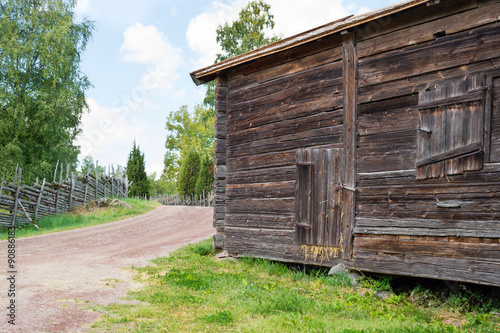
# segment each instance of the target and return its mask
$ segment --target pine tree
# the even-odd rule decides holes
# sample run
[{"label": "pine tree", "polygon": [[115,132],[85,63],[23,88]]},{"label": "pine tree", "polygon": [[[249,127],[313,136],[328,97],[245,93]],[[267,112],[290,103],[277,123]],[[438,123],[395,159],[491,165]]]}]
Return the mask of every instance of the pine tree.
[{"label": "pine tree", "polygon": [[207,193],[211,192],[213,190],[214,174],[214,161],[208,156],[206,154],[202,160],[200,170],[196,184],[196,193],[198,196]]},{"label": "pine tree", "polygon": [[182,162],[181,169],[178,176],[178,182],[177,187],[178,193],[182,196],[192,196],[196,194],[196,184],[200,170],[200,154],[193,149],[190,149],[185,156],[185,158]]},{"label": "pine tree", "polygon": [[127,163],[126,172],[129,182],[133,182],[132,183],[129,189],[129,197],[142,196],[146,195],[149,198],[149,183],[145,169],[145,157],[143,153],[141,153],[139,146],[137,146],[135,139],[134,142],[133,147],[129,155]]}]

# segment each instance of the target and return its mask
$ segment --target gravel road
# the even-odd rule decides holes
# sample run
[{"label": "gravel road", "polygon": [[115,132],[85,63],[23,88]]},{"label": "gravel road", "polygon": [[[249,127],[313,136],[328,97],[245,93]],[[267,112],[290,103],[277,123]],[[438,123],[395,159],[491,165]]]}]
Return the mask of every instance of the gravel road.
[{"label": "gravel road", "polygon": [[0,323],[0,332],[84,332],[100,314],[88,310],[88,306],[128,302],[121,299],[130,290],[140,286],[132,280],[132,271],[124,268],[134,265],[146,265],[148,260],[163,256],[183,245],[205,239],[214,234],[215,230],[212,226],[213,208],[170,206],[162,206],[146,214],[103,225],[57,233],[20,239],[16,240],[16,269],[15,284],[16,294],[15,301],[16,311],[15,326],[8,323],[8,293],[10,286],[7,261],[7,241],[0,242],[2,275],[7,277],[1,279],[0,288],[2,321]]}]

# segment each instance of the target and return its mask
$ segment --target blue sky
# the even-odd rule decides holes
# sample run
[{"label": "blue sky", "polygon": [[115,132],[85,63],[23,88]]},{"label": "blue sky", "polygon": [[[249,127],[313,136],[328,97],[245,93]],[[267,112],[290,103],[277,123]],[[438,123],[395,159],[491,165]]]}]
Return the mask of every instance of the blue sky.
[{"label": "blue sky", "polygon": [[[76,12],[81,17],[86,16],[95,22],[96,30],[82,60],[82,69],[95,86],[86,93],[90,111],[82,118],[83,131],[77,142],[82,148],[80,159],[89,154],[102,165],[118,164],[125,165],[134,140],[145,154],[147,172],[162,172],[165,151],[164,144],[166,135],[165,124],[167,114],[186,104],[190,110],[203,101],[205,88],[195,86],[188,73],[213,63],[218,49],[215,39],[215,30],[219,24],[233,21],[248,0],[101,0],[79,0]],[[357,0],[353,1],[337,0],[267,0],[276,23],[274,32],[287,37],[332,21],[350,14],[359,14],[398,2],[397,0]]]}]

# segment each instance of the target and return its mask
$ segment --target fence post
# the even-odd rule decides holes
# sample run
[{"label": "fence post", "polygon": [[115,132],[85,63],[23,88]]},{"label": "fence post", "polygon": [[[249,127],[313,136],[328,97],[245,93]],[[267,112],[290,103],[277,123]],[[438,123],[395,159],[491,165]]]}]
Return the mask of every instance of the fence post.
[{"label": "fence post", "polygon": [[106,197],[107,190],[106,192],[107,188],[108,190],[108,186],[107,177],[109,176],[104,175],[104,177],[102,177],[102,182],[104,186],[104,197]]},{"label": "fence post", "polygon": [[56,164],[55,170],[54,172],[53,183],[55,183],[57,178],[57,171],[59,163],[59,159]]},{"label": "fence post", "polygon": [[126,175],[125,178],[125,196],[128,197],[128,188],[130,184],[128,182],[128,175]]},{"label": "fence post", "polygon": [[89,180],[90,182],[89,172],[88,172],[85,179],[86,181],[85,180],[85,185],[84,198],[83,203],[85,206],[86,202],[88,189]]},{"label": "fence post", "polygon": [[55,206],[54,211],[56,215],[58,212],[58,206],[60,191],[60,187],[58,187],[57,190],[55,204]]},{"label": "fence post", "polygon": [[72,209],[72,198],[75,184],[74,177],[74,172],[72,172],[71,175],[71,186],[69,196],[69,203],[68,210],[71,211]]},{"label": "fence post", "polygon": [[63,182],[62,178],[63,174],[63,164],[61,164],[60,175],[59,179],[59,183],[62,184]]},{"label": "fence post", "polygon": [[17,187],[15,197],[13,213],[12,221],[11,223],[11,227],[14,227],[16,222],[17,213],[17,209],[21,184],[22,172],[22,168],[19,168],[18,170],[18,174],[16,174],[17,178]]},{"label": "fence post", "polygon": [[41,186],[39,195],[37,201],[35,209],[34,218],[35,221],[39,220],[38,219],[38,212],[41,201],[43,194],[44,187],[46,182],[46,179],[44,178]]},{"label": "fence post", "polygon": [[98,198],[98,192],[99,182],[98,165],[98,161],[96,161],[95,176],[95,183],[96,181],[95,188],[95,200],[99,199]]}]

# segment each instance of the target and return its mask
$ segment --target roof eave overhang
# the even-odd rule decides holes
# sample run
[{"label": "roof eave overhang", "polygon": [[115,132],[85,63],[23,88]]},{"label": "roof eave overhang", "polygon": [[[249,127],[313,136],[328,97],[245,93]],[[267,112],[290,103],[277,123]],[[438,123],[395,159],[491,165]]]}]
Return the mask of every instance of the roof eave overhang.
[{"label": "roof eave overhang", "polygon": [[314,41],[330,35],[354,28],[358,26],[405,10],[414,7],[427,3],[438,3],[440,0],[407,0],[381,9],[357,16],[349,16],[293,36],[240,55],[195,71],[190,73],[192,79],[195,84],[200,85],[212,81],[217,76],[232,68],[255,60],[264,57],[279,53],[306,43]]}]

